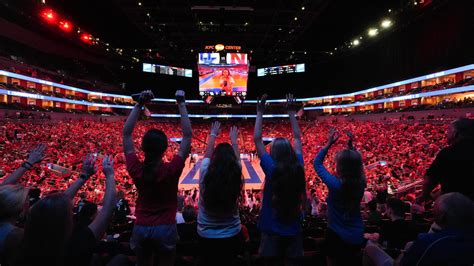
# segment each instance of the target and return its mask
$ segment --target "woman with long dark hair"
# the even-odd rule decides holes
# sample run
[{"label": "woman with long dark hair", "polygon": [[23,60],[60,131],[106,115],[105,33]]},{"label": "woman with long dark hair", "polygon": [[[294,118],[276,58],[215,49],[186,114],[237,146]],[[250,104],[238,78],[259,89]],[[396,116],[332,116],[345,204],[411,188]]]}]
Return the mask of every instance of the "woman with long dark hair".
[{"label": "woman with long dark hair", "polygon": [[219,133],[220,127],[220,122],[213,122],[204,158],[201,163],[199,188],[200,192],[198,221],[198,233],[200,237],[201,259],[202,265],[219,265],[228,264],[232,265],[236,263],[236,258],[240,251],[243,243],[243,239],[241,233],[241,223],[238,209],[242,191],[243,183],[239,149],[238,144],[238,128],[232,127],[230,131],[231,145],[228,143],[220,143],[214,148],[215,140]]},{"label": "woman with long dark hair", "polygon": [[361,155],[352,147],[353,136],[350,132],[346,132],[349,137],[348,148],[337,153],[335,157],[336,167],[336,176],[329,173],[323,164],[324,160],[329,149],[338,139],[340,135],[335,129],[331,129],[329,135],[327,143],[320,151],[314,161],[314,167],[318,175],[328,188],[328,196],[326,200],[328,207],[328,226],[325,243],[326,253],[328,265],[357,265],[358,254],[364,241],[363,234],[364,227],[360,210],[360,203],[362,199],[366,185],[366,180]]},{"label": "woman with long dark hair", "polygon": [[112,156],[105,156],[103,160],[103,171],[106,178],[106,189],[103,202],[103,207],[89,225],[85,226],[77,227],[73,224],[73,205],[72,201],[78,191],[96,171],[95,163],[96,157],[92,155],[88,155],[83,164],[83,169],[79,178],[63,193],[53,193],[40,200],[32,206],[27,218],[25,226],[23,239],[19,251],[15,265],[49,265],[53,266],[72,265],[90,265],[91,263],[94,248],[105,232],[114,210],[115,204],[116,191]]},{"label": "woman with long dark hair", "polygon": [[181,125],[183,136],[178,154],[173,157],[170,162],[163,162],[163,156],[168,146],[167,136],[163,131],[155,129],[148,130],[143,137],[141,148],[145,155],[144,163],[140,161],[136,152],[132,135],[133,131],[144,105],[154,97],[151,91],[145,91],[141,93],[138,103],[132,110],[124,125],[123,134],[123,145],[126,161],[127,169],[137,188],[138,192],[135,215],[136,219],[130,243],[132,249],[137,255],[138,265],[153,265],[154,255],[160,265],[173,265],[176,243],[178,238],[176,226],[177,194],[179,178],[184,167],[185,160],[190,151],[192,135],[191,125],[186,108],[184,91],[176,91],[176,98],[179,111],[181,115]]},{"label": "woman with long dark hair", "polygon": [[304,162],[302,154],[302,150],[301,133],[296,118],[296,106],[294,96],[290,94],[287,97],[287,104],[290,121],[293,130],[294,140],[294,145],[293,147],[287,138],[276,138],[272,143],[270,154],[268,154],[262,140],[262,122],[266,99],[266,94],[257,102],[257,115],[254,134],[254,140],[259,157],[261,161],[260,163],[265,174],[265,182],[263,196],[263,201],[258,224],[259,229],[262,233],[259,252],[261,256],[266,258],[266,262],[272,265],[283,261],[282,258],[293,259],[303,256],[302,238],[301,231],[301,223],[303,216],[302,204],[305,198],[305,185]]}]

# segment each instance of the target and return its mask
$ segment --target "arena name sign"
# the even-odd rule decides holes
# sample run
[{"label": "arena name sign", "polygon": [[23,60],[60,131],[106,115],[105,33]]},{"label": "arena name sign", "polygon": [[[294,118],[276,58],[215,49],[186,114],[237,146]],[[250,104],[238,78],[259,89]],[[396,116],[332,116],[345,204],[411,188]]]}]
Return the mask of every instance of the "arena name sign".
[{"label": "arena name sign", "polygon": [[241,50],[241,46],[231,46],[233,45],[226,46],[222,44],[218,44],[216,45],[207,45],[205,46],[205,50],[214,50],[218,51],[227,50]]}]

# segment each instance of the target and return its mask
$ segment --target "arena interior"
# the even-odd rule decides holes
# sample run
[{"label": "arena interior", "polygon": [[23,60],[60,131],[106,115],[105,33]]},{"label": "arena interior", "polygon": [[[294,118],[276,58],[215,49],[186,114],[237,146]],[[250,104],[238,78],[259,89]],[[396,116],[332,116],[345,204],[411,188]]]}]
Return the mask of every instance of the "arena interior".
[{"label": "arena interior", "polygon": [[382,1],[302,0],[182,1],[123,0],[107,1],[9,0],[0,2],[0,265],[384,265],[474,265],[474,257],[474,9],[473,0],[392,0]]}]

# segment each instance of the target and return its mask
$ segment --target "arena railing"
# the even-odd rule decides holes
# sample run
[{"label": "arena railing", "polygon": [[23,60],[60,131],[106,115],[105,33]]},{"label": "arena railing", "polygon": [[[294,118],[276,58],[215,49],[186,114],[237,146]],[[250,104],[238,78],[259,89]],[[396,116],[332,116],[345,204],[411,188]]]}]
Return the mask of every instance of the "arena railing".
[{"label": "arena railing", "polygon": [[[337,108],[344,108],[369,105],[428,97],[467,92],[474,90],[474,85],[471,85],[428,92],[399,96],[390,98],[358,102],[347,104],[329,105],[323,106],[305,107],[304,110],[317,110]],[[414,78],[352,93],[317,97],[296,99],[301,102],[306,101],[354,96],[359,94],[407,84],[424,80],[453,74],[474,69],[474,64],[469,65]],[[129,105],[119,105],[95,103],[86,101],[82,101],[23,92],[0,89],[0,94],[59,102],[106,108],[130,109],[134,108]],[[131,96],[91,91],[53,82],[30,77],[23,75],[2,70],[0,70],[0,75],[61,88],[93,95],[120,98],[131,99]],[[192,117],[238,118],[254,118],[256,115],[192,115]],[[156,98],[151,101],[158,102],[166,102],[173,103],[176,99]],[[152,117],[180,117],[176,114],[153,114]],[[285,102],[285,99],[268,100],[269,103]],[[186,100],[190,103],[205,103],[201,100]],[[286,115],[273,114],[265,117],[286,117]],[[256,103],[256,100],[246,100],[245,103]]]},{"label": "arena railing", "polygon": [[[466,71],[474,70],[474,63],[469,65],[463,66],[422,76],[392,83],[380,86],[345,94],[331,95],[314,97],[295,99],[298,101],[302,102],[318,100],[356,96],[357,95],[380,90],[397,86],[405,85],[411,83],[425,80],[449,75]],[[132,99],[130,95],[125,95],[106,93],[92,91],[71,86],[35,78],[20,74],[9,72],[4,70],[0,70],[0,75],[24,80],[47,85],[70,90],[98,96],[115,97],[128,99]],[[174,102],[174,99],[164,98],[156,98],[152,101],[161,102]],[[272,103],[285,102],[285,99],[272,99],[267,102]],[[187,100],[191,103],[204,103],[204,100]],[[246,100],[245,103],[256,103],[258,100]]]}]

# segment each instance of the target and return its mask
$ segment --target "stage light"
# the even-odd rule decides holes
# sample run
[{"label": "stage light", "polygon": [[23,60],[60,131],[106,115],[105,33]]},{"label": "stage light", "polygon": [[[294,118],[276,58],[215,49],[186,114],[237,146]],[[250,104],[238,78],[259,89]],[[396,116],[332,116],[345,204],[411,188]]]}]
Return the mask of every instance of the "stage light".
[{"label": "stage light", "polygon": [[388,11],[390,14],[392,10],[390,9]]},{"label": "stage light", "polygon": [[247,22],[246,21],[244,25],[247,26],[248,26],[249,23]]},{"label": "stage light", "polygon": [[302,5],[301,10],[305,10],[305,7],[303,6]]},{"label": "stage light", "polygon": [[51,9],[44,9],[41,13],[41,17],[47,22],[52,24],[56,22],[57,16],[55,12]]},{"label": "stage light", "polygon": [[378,33],[378,29],[374,28],[370,28],[368,31],[368,35],[372,37],[376,36]]},{"label": "stage light", "polygon": [[358,46],[360,43],[361,42],[357,39],[356,39],[351,43],[355,46]]},{"label": "stage light", "polygon": [[384,19],[386,20],[383,20],[381,24],[382,28],[388,28],[392,25],[392,21],[388,19]]},{"label": "stage light", "polygon": [[93,39],[92,35],[91,35],[87,33],[82,33],[80,37],[81,41],[86,42],[84,43],[92,44]]},{"label": "stage light", "polygon": [[141,6],[143,4],[140,2],[138,2],[138,6]]},{"label": "stage light", "polygon": [[294,20],[297,21],[298,19],[298,17],[294,17]]},{"label": "stage light", "polygon": [[66,32],[71,32],[73,30],[73,26],[70,22],[63,20],[64,21],[60,21],[59,24],[60,29]]}]

